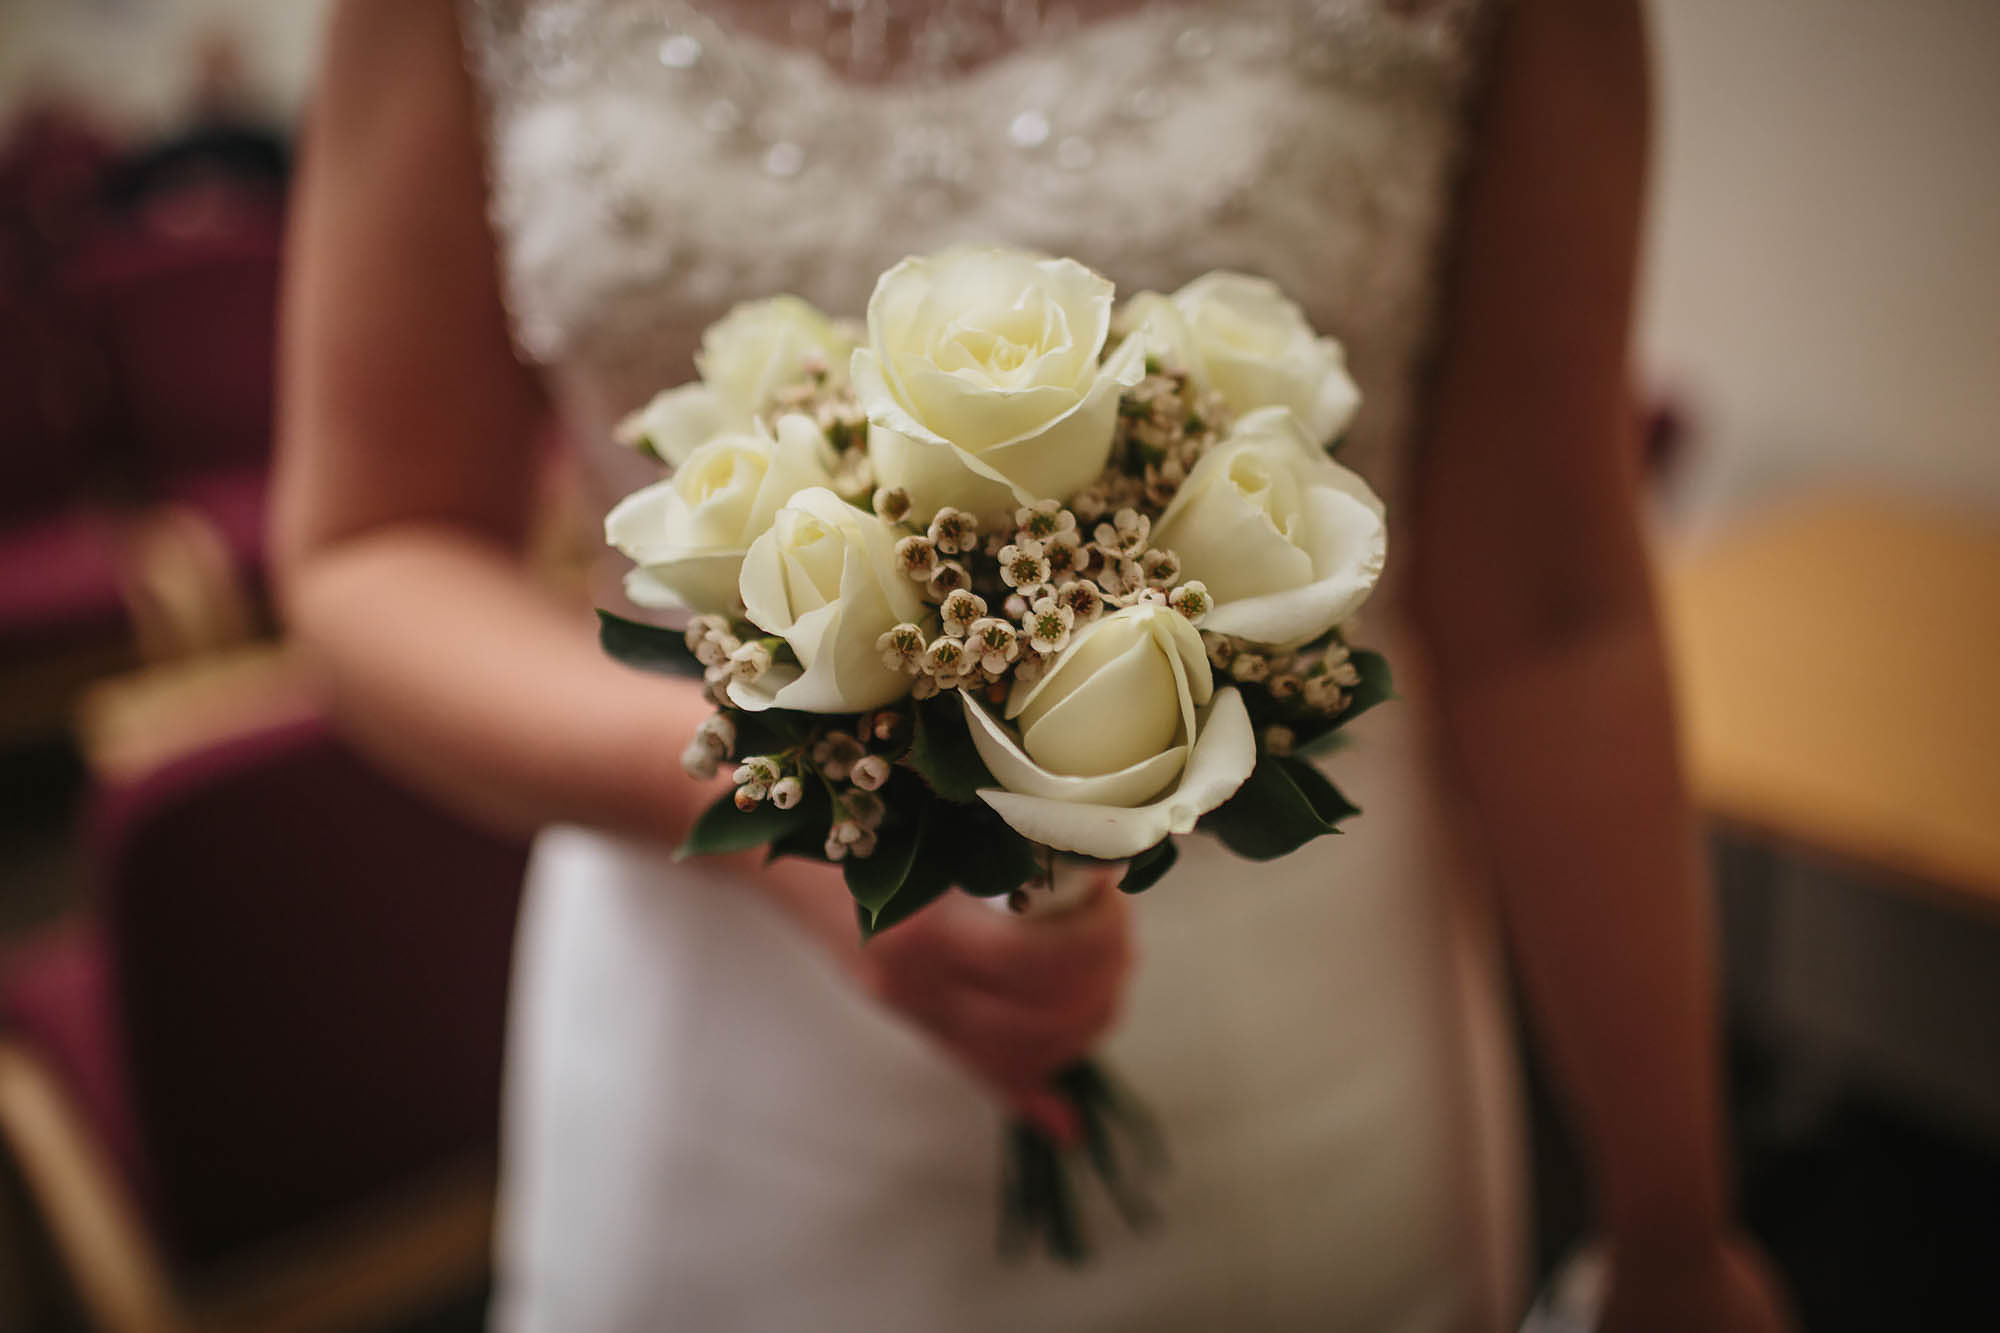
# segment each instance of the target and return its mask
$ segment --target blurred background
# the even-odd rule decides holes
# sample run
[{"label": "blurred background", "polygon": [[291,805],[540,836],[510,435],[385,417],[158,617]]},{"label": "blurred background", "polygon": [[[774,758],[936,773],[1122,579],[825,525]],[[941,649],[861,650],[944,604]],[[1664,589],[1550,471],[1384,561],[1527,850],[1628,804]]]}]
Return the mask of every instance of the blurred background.
[{"label": "blurred background", "polygon": [[[333,740],[272,626],[263,567],[274,303],[292,135],[313,72],[321,0],[0,0],[0,1328],[474,1328],[483,1306],[504,984],[520,855],[398,788]],[[1692,771],[1709,825],[1725,932],[1734,1121],[1749,1220],[1793,1280],[1811,1330],[2000,1328],[2000,689],[2000,80],[2000,7],[1989,0],[1825,1],[1808,7],[1677,0],[1653,6],[1661,108],[1643,330],[1649,486]],[[1577,1239],[1582,1197],[1569,1145],[1538,1103],[1536,1175],[1544,1265]],[[561,578],[574,553],[552,536],[542,557]],[[567,531],[560,479],[550,490],[550,533]]]}]

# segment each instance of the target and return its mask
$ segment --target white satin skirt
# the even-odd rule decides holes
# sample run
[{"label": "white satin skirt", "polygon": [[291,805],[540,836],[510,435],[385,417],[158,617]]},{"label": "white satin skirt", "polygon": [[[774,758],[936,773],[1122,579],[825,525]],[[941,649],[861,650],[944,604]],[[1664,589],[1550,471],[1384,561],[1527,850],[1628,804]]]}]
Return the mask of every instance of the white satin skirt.
[{"label": "white satin skirt", "polygon": [[996,1256],[1001,1111],[916,1031],[866,998],[755,889],[651,847],[572,827],[544,833],[530,869],[512,1008],[495,1326],[506,1333],[660,1330],[976,1333],[983,1330],[1291,1330],[1439,1333],[1510,1328],[1519,1311],[1521,1173],[1511,1062],[1490,965],[1492,936],[1460,887],[1460,861],[1405,703],[1365,717],[1327,770],[1364,812],[1345,833],[1274,864],[1239,863],[1206,838],[1184,838],[1179,866],[1137,903],[1140,965],[1105,1060],[1158,1113],[1174,1162],[1157,1195],[1165,1224],[1144,1236],[1127,1234],[1105,1206],[1087,1213],[1097,1257],[1081,1270]]}]

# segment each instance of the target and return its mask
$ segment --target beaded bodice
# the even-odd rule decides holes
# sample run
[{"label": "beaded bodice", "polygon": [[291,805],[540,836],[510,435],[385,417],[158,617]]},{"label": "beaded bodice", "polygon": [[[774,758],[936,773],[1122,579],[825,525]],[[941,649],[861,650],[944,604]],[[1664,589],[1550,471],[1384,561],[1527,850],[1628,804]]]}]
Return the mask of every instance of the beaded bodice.
[{"label": "beaded bodice", "polygon": [[[886,78],[856,80],[810,49],[750,35],[685,0],[471,0],[468,42],[491,108],[491,206],[515,336],[524,354],[548,368],[579,432],[601,438],[614,415],[692,374],[691,354],[702,327],[737,300],[789,290],[834,313],[859,314],[875,274],[904,255],[960,241],[1003,241],[1073,256],[1108,274],[1124,292],[1171,289],[1211,267],[1263,273],[1303,303],[1318,326],[1342,339],[1366,402],[1342,457],[1388,487],[1391,444],[1405,433],[1432,319],[1465,108],[1481,50],[1478,0],[1158,0],[1085,24],[1043,23],[1031,38],[960,70],[937,60]],[[942,24],[911,43],[917,51],[955,38]],[[642,478],[605,476],[611,490]]]}]

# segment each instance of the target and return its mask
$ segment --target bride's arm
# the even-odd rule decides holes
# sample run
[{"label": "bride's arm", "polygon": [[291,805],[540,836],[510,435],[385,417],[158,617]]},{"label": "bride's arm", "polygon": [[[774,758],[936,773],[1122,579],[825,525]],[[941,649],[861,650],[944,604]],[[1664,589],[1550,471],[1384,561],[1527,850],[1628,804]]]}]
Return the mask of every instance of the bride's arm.
[{"label": "bride's arm", "polygon": [[711,795],[678,774],[678,753],[704,710],[696,694],[623,671],[598,653],[576,611],[538,593],[521,572],[519,552],[538,468],[536,440],[546,412],[537,381],[510,353],[485,218],[474,104],[459,66],[451,4],[349,3],[337,8],[303,150],[283,305],[276,544],[278,587],[290,629],[323,668],[343,724],[396,766],[474,813],[524,830],[549,820],[573,820],[659,838],[676,838]]},{"label": "bride's arm", "polygon": [[[379,757],[466,811],[518,830],[569,820],[673,844],[721,788],[687,778],[678,757],[707,709],[692,684],[640,676],[599,653],[587,611],[546,597],[525,577],[518,557],[537,468],[535,440],[547,412],[536,380],[511,354],[485,215],[481,139],[451,0],[343,0],[330,27],[294,204],[283,318],[276,554],[279,591],[291,633],[322,671],[344,728]],[[733,860],[747,891],[763,891],[797,919],[863,984],[1033,1113],[1063,1118],[1042,1091],[1046,1075],[1086,1049],[1110,1022],[1128,962],[1125,905],[1115,892],[1062,923],[1027,925],[953,896],[862,951],[838,872],[790,859],[767,868],[747,854]]]},{"label": "bride's arm", "polygon": [[1418,471],[1415,512],[1415,605],[1432,655],[1447,738],[1491,857],[1526,992],[1596,1170],[1602,1213],[1621,1272],[1617,1315],[1607,1328],[1775,1328],[1730,1236],[1720,1122],[1710,916],[1695,830],[1677,761],[1669,692],[1637,510],[1638,461],[1628,339],[1646,156],[1647,94],[1642,19],[1635,4],[1590,0],[1518,0],[1510,8],[1475,146],[1437,391]]}]

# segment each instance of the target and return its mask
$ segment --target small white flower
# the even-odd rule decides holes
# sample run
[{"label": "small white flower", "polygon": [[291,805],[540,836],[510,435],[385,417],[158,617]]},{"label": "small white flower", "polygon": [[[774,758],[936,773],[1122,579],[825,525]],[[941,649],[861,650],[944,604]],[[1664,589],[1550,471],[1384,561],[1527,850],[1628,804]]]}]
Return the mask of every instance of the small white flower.
[{"label": "small white flower", "polygon": [[1076,614],[1052,596],[1044,596],[1034,602],[1023,622],[1031,646],[1036,652],[1046,656],[1061,651],[1069,642]]},{"label": "small white flower", "polygon": [[[1208,659],[1214,669],[1226,669],[1241,648],[1231,636],[1204,632],[1202,636]],[[1197,583],[1189,586],[1202,586]]]},{"label": "small white flower", "polygon": [[1107,557],[1104,568],[1096,574],[1096,580],[1108,595],[1117,598],[1129,597],[1145,587],[1146,582],[1144,572],[1136,560],[1126,557]]},{"label": "small white flower", "polygon": [[890,764],[882,756],[870,754],[855,762],[850,772],[850,780],[865,793],[879,790],[887,781],[890,775]]},{"label": "small white flower", "polygon": [[1003,604],[1003,611],[1008,618],[1016,622],[1020,621],[1027,615],[1029,607],[1029,600],[1019,592],[1008,594]]},{"label": "small white flower", "polygon": [[1063,584],[1057,589],[1056,596],[1060,603],[1070,609],[1076,625],[1088,625],[1098,619],[1103,613],[1105,605],[1102,593],[1095,584],[1080,579]]},{"label": "small white flower", "polygon": [[1265,686],[1272,698],[1281,702],[1288,702],[1302,697],[1304,686],[1304,678],[1296,673],[1271,674]]},{"label": "small white flower", "polygon": [[862,840],[867,831],[860,822],[850,818],[835,822],[830,831],[830,838],[844,846],[851,847]]},{"label": "small white flower", "polygon": [[788,810],[798,806],[803,796],[803,785],[797,778],[788,776],[780,780],[770,788],[769,797],[772,804],[781,810]]},{"label": "small white flower", "polygon": [[715,777],[719,769],[718,756],[707,747],[697,742],[691,742],[681,753],[681,764],[687,775],[698,781],[706,781]]},{"label": "small white flower", "polygon": [[1146,582],[1151,586],[1164,588],[1173,584],[1179,576],[1179,559],[1172,551],[1154,548],[1146,551],[1140,559],[1140,565]]},{"label": "small white flower", "polygon": [[1205,585],[1199,581],[1190,581],[1175,588],[1169,598],[1169,605],[1197,626],[1212,607]]},{"label": "small white flower", "polygon": [[940,615],[945,633],[956,636],[964,636],[972,624],[986,614],[987,608],[984,599],[967,589],[958,589],[946,596],[940,608]]},{"label": "small white flower", "polygon": [[759,784],[745,784],[737,788],[734,794],[734,802],[739,811],[747,813],[753,810],[766,799],[768,792],[767,788]]},{"label": "small white flower", "polygon": [[717,760],[726,757],[735,745],[735,727],[730,718],[718,712],[704,719],[695,732],[692,744],[706,750]]},{"label": "small white flower", "polygon": [[857,737],[843,731],[827,731],[814,743],[811,754],[814,762],[825,776],[835,781],[846,780],[852,767],[866,752]]},{"label": "small white flower", "polygon": [[954,592],[970,586],[970,573],[963,564],[955,560],[948,560],[940,563],[930,575],[926,584],[929,595],[941,602]]},{"label": "small white flower", "polygon": [[926,581],[938,567],[938,553],[936,545],[927,536],[913,535],[900,539],[893,548],[898,568],[908,577],[917,581]]},{"label": "small white flower", "polygon": [[873,496],[872,505],[875,513],[887,522],[899,523],[909,516],[912,506],[908,491],[901,487],[884,487],[877,490]]},{"label": "small white flower", "polygon": [[957,508],[946,506],[938,511],[929,525],[928,534],[940,553],[947,555],[963,554],[976,550],[978,543],[978,521],[973,515]]},{"label": "small white flower", "polygon": [[971,626],[967,637],[968,649],[977,655],[978,666],[995,676],[1004,671],[1020,654],[1018,635],[1013,625],[1006,621],[991,617],[981,619]]},{"label": "small white flower", "polygon": [[963,671],[966,658],[966,647],[961,639],[941,635],[930,643],[925,651],[924,667],[927,672],[938,679],[941,685],[950,683]]},{"label": "small white flower", "polygon": [[1043,542],[1034,540],[1024,540],[1002,548],[998,556],[1001,578],[1011,588],[1021,589],[1037,587],[1048,582],[1051,572],[1051,565],[1045,554]]},{"label": "small white flower", "polygon": [[1323,713],[1334,713],[1344,707],[1346,700],[1340,686],[1333,676],[1324,672],[1307,675],[1303,687],[1305,700],[1308,706]]},{"label": "small white flower", "polygon": [[1269,675],[1269,661],[1264,655],[1255,652],[1245,651],[1238,653],[1230,663],[1228,669],[1232,678],[1239,682],[1250,683],[1264,680]]},{"label": "small white flower", "polygon": [[906,622],[895,626],[878,637],[877,646],[885,666],[913,675],[920,670],[921,658],[926,642],[921,628],[913,623]]},{"label": "small white flower", "polygon": [[1063,531],[1054,534],[1043,542],[1043,553],[1050,570],[1049,582],[1059,583],[1080,572],[1086,559],[1077,534],[1073,531]]},{"label": "small white flower", "polygon": [[683,636],[689,652],[699,653],[703,643],[709,638],[729,633],[730,624],[726,616],[710,613],[693,617]]},{"label": "small white flower", "polygon": [[696,658],[704,667],[715,668],[726,667],[732,654],[742,645],[734,635],[725,631],[712,634],[704,638],[695,650]]},{"label": "small white flower", "polygon": [[776,761],[767,756],[753,756],[744,760],[734,771],[733,781],[741,785],[766,787],[778,780],[780,770]]},{"label": "small white flower", "polygon": [[732,679],[747,684],[754,684],[769,672],[773,664],[771,648],[764,641],[753,641],[742,645],[730,654],[729,661]]},{"label": "small white flower", "polygon": [[829,861],[838,862],[844,860],[848,854],[848,844],[842,841],[830,831],[823,848],[824,854]]},{"label": "small white flower", "polygon": [[1136,557],[1146,549],[1151,527],[1150,519],[1131,508],[1120,508],[1111,521],[1097,524],[1093,535],[1096,543],[1107,555]]},{"label": "small white flower", "polygon": [[1075,531],[1076,517],[1063,507],[1061,501],[1054,499],[1040,499],[1034,505],[1017,508],[1015,515],[1015,526],[1023,537],[1045,542],[1060,533]]}]

